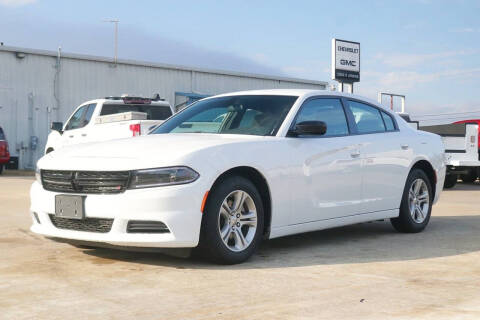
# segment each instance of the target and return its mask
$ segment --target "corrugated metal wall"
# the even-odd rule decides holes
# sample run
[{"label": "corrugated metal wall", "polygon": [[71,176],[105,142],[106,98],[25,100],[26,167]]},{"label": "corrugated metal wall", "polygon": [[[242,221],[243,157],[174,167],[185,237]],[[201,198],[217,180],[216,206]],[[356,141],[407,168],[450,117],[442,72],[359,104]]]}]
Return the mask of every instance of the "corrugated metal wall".
[{"label": "corrugated metal wall", "polygon": [[[9,142],[12,155],[20,156],[20,168],[33,168],[36,160],[42,156],[49,130],[49,124],[53,121],[65,121],[74,109],[82,102],[111,95],[116,96],[126,93],[149,97],[156,93],[168,100],[171,104],[175,104],[175,92],[194,92],[208,94],[214,94],[251,89],[286,88],[302,88],[325,89],[326,83],[318,81],[313,81],[206,70],[129,61],[121,61],[115,66],[107,58],[90,57],[70,54],[62,56],[57,68],[57,53],[19,48],[0,47],[0,125],[5,131]],[[36,149],[32,148],[31,136],[38,137]],[[18,55],[21,51],[25,56]]]}]

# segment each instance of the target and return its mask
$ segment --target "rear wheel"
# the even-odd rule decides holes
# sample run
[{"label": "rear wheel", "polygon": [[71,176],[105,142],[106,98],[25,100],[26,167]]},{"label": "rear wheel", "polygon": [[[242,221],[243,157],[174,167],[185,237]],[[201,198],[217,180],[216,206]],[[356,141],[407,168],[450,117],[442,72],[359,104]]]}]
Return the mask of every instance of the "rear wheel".
[{"label": "rear wheel", "polygon": [[462,181],[465,183],[472,183],[476,181],[478,176],[477,177],[477,172],[476,168],[472,169],[469,169],[467,174],[463,174],[460,176]]},{"label": "rear wheel", "polygon": [[391,222],[393,226],[397,231],[407,233],[414,233],[421,232],[427,225],[430,219],[433,197],[432,188],[429,179],[423,171],[418,169],[413,169],[408,176],[401,203],[399,217],[391,219]]},{"label": "rear wheel", "polygon": [[4,173],[3,172],[4,165],[2,164],[0,164],[0,174]]},{"label": "rear wheel", "polygon": [[226,179],[213,189],[209,195],[202,222],[202,226],[200,242],[200,248],[203,254],[215,262],[225,264],[232,264],[244,262],[253,254],[261,242],[263,230],[264,218],[262,202],[260,195],[253,183],[245,178],[237,176],[226,178]]},{"label": "rear wheel", "polygon": [[453,188],[456,184],[458,179],[458,175],[456,174],[450,174],[445,177],[444,188],[449,189],[449,188]]}]

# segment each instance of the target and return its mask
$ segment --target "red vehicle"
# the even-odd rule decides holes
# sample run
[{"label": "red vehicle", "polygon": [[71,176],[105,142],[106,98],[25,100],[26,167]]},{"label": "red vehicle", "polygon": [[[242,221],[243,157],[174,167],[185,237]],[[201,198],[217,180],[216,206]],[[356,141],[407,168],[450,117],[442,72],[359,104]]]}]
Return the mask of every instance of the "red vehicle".
[{"label": "red vehicle", "polygon": [[3,171],[3,168],[5,164],[9,162],[10,158],[9,150],[5,135],[2,128],[0,126],[0,175]]},{"label": "red vehicle", "polygon": [[[467,174],[464,174],[460,175],[460,179],[461,178],[463,182],[471,183],[475,181],[480,175],[480,167],[473,167],[469,169]],[[455,122],[456,123],[473,123],[478,125],[478,144],[479,154],[480,152],[480,119],[474,119],[470,120],[466,120]]]}]

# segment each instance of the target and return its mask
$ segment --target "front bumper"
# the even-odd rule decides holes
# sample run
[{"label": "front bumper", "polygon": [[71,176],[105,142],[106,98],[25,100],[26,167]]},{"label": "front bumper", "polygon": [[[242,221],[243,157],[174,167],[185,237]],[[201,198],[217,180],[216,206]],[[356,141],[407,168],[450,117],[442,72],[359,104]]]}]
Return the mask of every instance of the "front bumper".
[{"label": "front bumper", "polygon": [[[30,193],[31,199],[30,213],[34,224],[30,227],[32,232],[49,237],[102,243],[120,246],[169,248],[170,247],[194,247],[198,245],[202,215],[200,210],[203,197],[207,189],[202,185],[201,181],[198,180],[190,184],[133,190],[128,190],[122,194],[99,195],[81,195],[86,196],[84,205],[86,218],[94,218],[113,219],[112,227],[109,232],[105,233],[61,229],[54,226],[49,216],[55,212],[55,197],[58,193],[45,190],[37,181],[32,184]],[[127,233],[127,225],[129,220],[161,221],[169,228],[170,233]],[[35,217],[34,212],[38,216],[39,223]]]}]

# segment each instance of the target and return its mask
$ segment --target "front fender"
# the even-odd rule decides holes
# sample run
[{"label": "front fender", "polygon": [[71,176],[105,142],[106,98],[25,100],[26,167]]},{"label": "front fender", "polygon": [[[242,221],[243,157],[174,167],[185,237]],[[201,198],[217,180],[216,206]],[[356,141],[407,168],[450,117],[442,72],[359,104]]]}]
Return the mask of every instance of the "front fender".
[{"label": "front fender", "polygon": [[51,131],[49,135],[48,134],[47,142],[45,147],[44,154],[47,154],[47,150],[51,149],[56,150],[60,148],[61,148],[61,143],[62,135],[57,131]]}]

